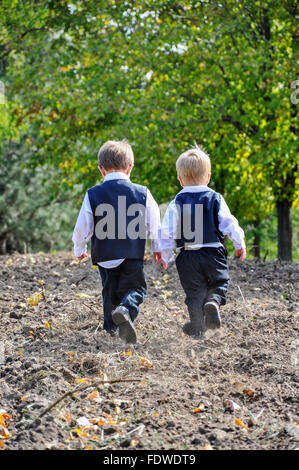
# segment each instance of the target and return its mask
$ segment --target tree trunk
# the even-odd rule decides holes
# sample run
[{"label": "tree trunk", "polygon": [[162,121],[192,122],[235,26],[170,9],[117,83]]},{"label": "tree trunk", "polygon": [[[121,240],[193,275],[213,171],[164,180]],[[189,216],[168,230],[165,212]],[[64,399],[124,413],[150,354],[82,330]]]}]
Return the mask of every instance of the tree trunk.
[{"label": "tree trunk", "polygon": [[277,209],[278,225],[278,257],[283,261],[292,261],[292,202],[285,200],[277,201],[276,205]]}]

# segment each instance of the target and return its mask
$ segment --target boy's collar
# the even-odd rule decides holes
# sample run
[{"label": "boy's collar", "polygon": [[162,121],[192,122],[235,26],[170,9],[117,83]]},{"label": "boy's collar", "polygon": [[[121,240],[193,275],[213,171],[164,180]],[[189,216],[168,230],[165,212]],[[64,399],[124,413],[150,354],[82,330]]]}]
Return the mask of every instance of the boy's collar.
[{"label": "boy's collar", "polygon": [[117,179],[121,179],[128,180],[131,178],[129,176],[122,172],[120,172],[114,171],[116,172],[111,172],[106,174],[104,178],[104,182],[113,180]]},{"label": "boy's collar", "polygon": [[196,185],[192,186],[186,186],[177,194],[185,193],[187,192],[192,193],[206,191],[213,191],[212,189],[205,185]]}]

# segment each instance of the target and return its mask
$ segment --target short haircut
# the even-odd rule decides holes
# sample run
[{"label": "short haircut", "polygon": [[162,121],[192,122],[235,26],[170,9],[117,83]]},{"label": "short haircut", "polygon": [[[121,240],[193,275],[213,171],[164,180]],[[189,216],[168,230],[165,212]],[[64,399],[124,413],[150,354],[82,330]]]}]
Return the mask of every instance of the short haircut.
[{"label": "short haircut", "polygon": [[106,170],[119,169],[126,170],[129,166],[134,164],[134,156],[133,151],[130,145],[126,139],[121,141],[108,141],[103,144],[100,149],[98,153],[98,165]]},{"label": "short haircut", "polygon": [[196,146],[187,151],[180,155],[176,163],[177,174],[184,182],[197,184],[207,177],[211,170],[211,165],[209,156],[203,149],[196,145]]}]

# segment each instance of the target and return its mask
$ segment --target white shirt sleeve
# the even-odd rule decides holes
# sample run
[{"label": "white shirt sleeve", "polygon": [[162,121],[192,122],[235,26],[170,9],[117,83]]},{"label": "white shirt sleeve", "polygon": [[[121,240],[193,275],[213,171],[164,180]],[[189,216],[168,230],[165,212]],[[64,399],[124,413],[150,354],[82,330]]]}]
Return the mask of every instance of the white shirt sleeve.
[{"label": "white shirt sleeve", "polygon": [[94,229],[94,220],[92,211],[89,199],[87,192],[83,201],[73,233],[72,240],[74,244],[74,253],[76,257],[80,257],[87,249],[87,244],[90,238],[92,237]]},{"label": "white shirt sleeve", "polygon": [[223,234],[228,236],[228,237],[233,243],[236,250],[241,249],[245,249],[246,247],[244,239],[244,232],[239,225],[237,220],[231,213],[223,197],[221,195],[220,207],[218,215],[219,225],[219,229]]},{"label": "white shirt sleeve", "polygon": [[163,218],[160,235],[160,242],[163,262],[167,263],[174,260],[174,250],[176,246],[176,242],[177,228],[179,216],[175,200],[172,200],[168,206]]},{"label": "white shirt sleeve", "polygon": [[148,237],[151,241],[151,247],[153,252],[157,252],[160,251],[160,247],[159,236],[161,224],[160,217],[160,211],[159,207],[157,203],[153,197],[149,189],[147,189],[146,210],[146,224]]}]

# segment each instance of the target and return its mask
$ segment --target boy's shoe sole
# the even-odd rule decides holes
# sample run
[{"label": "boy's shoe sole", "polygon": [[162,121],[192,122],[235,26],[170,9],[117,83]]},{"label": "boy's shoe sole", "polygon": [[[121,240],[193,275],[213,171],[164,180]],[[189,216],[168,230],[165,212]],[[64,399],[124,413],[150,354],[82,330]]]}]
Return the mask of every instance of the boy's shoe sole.
[{"label": "boy's shoe sole", "polygon": [[132,322],[129,314],[127,309],[122,306],[118,306],[112,313],[112,317],[113,321],[118,328],[118,334],[120,338],[124,341],[129,344],[135,344],[137,340],[137,336],[135,328]]},{"label": "boy's shoe sole", "polygon": [[196,328],[191,322],[188,322],[184,324],[182,328],[184,333],[189,336],[195,339],[204,339],[205,335],[205,332]]},{"label": "boy's shoe sole", "polygon": [[219,308],[217,304],[214,302],[207,302],[204,306],[205,324],[207,329],[217,329],[221,327],[221,320],[219,312]]}]

